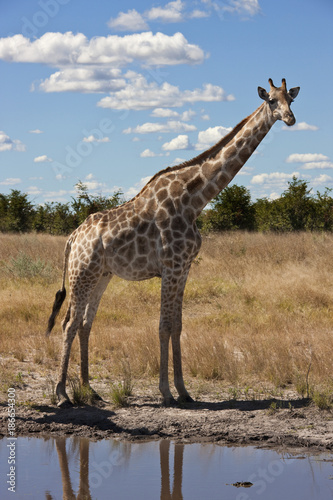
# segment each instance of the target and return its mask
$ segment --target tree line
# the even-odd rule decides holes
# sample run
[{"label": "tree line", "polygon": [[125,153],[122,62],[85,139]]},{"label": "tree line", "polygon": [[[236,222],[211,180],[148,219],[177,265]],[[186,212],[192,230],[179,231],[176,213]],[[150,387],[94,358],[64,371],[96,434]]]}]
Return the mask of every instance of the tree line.
[{"label": "tree line", "polygon": [[[253,202],[249,191],[246,187],[237,185],[227,186],[209,205],[198,218],[197,223],[200,229],[205,232],[235,230],[289,232],[294,231],[333,231],[333,200],[331,188],[326,188],[323,194],[319,192],[313,194],[308,182],[294,177],[288,184],[288,188],[276,199],[261,198]],[[123,192],[118,191],[109,197],[89,194],[87,186],[80,182],[76,186],[77,194],[70,202],[66,203],[53,202],[42,205],[34,205],[28,195],[17,190],[12,190],[9,195],[0,194],[0,232],[43,232],[56,235],[67,235],[77,227],[92,213],[112,208],[124,202]]]}]

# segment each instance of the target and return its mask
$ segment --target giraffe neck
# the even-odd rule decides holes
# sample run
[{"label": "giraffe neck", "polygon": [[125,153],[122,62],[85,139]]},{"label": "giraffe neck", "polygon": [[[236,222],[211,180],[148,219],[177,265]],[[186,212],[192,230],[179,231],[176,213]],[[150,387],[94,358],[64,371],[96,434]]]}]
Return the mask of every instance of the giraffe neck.
[{"label": "giraffe neck", "polygon": [[188,184],[190,195],[189,205],[191,205],[196,218],[206,205],[224,188],[228,185],[255,150],[266,135],[276,120],[272,116],[267,104],[263,103],[258,109],[234,128],[227,137],[220,140],[221,148],[213,157],[206,159],[204,157],[200,164],[193,164],[187,168],[193,168],[193,175]]}]

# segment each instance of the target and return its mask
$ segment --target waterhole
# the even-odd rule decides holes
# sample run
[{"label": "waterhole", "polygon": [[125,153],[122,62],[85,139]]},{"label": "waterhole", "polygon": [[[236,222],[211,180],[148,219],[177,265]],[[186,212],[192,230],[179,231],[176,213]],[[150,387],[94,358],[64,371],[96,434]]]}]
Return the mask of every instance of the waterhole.
[{"label": "waterhole", "polygon": [[314,454],[291,452],[280,452],[252,447],[229,447],[216,444],[180,444],[167,440],[133,443],[109,439],[96,442],[85,438],[48,437],[42,438],[19,437],[15,439],[5,438],[0,441],[0,464],[1,472],[0,499],[12,499],[57,500],[61,499],[112,500],[235,500],[261,499],[278,500],[322,500],[333,499],[333,456],[328,453]]}]

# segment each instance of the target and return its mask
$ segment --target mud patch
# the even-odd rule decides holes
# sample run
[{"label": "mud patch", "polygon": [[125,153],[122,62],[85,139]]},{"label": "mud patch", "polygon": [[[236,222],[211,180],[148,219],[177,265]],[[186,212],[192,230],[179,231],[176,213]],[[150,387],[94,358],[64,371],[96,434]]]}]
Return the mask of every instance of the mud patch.
[{"label": "mud patch", "polygon": [[[34,377],[35,388],[31,383],[16,390],[16,435],[26,436],[31,435],[71,435],[99,439],[110,437],[135,441],[145,439],[157,439],[166,438],[185,443],[192,442],[218,442],[222,444],[252,445],[278,448],[292,446],[322,449],[333,449],[333,416],[331,412],[320,410],[306,400],[298,398],[292,391],[286,391],[279,399],[243,400],[226,400],[228,391],[218,390],[213,382],[206,384],[205,391],[201,392],[195,403],[169,408],[162,407],[157,389],[157,380],[136,382],[135,396],[130,397],[126,408],[116,408],[105,398],[106,386],[101,381],[96,388],[105,400],[92,405],[60,409],[48,403],[40,388],[39,381]],[[2,398],[0,420],[0,436],[8,436],[7,402]],[[193,396],[195,381],[189,381],[188,385]]]}]

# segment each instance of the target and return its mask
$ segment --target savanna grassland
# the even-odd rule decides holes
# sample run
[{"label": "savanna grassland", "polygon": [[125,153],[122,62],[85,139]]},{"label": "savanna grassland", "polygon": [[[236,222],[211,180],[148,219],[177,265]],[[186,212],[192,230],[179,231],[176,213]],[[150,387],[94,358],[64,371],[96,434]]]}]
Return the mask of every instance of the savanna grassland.
[{"label": "savanna grassland", "polygon": [[[201,252],[192,266],[184,297],[182,345],[185,382],[197,381],[196,387],[203,387],[207,380],[225,384],[237,400],[237,392],[255,394],[259,387],[269,386],[271,390],[292,387],[301,396],[309,396],[321,407],[331,406],[333,387],[333,368],[332,364],[333,342],[332,322],[333,318],[333,235],[326,233],[304,233],[272,234],[232,232],[205,236]],[[55,381],[60,360],[62,343],[60,319],[48,340],[44,334],[56,291],[60,288],[65,237],[39,234],[1,234],[0,239],[0,378],[2,395],[12,385],[22,383],[22,372],[16,367],[23,362],[30,373],[41,379]],[[155,378],[158,387],[159,353],[158,326],[159,319],[160,279],[155,279],[140,283],[127,282],[114,277],[104,295],[94,323],[90,339],[90,372],[92,380],[118,379],[130,372],[135,385],[135,379]],[[77,338],[73,345],[69,374],[78,373],[79,355]]]}]

